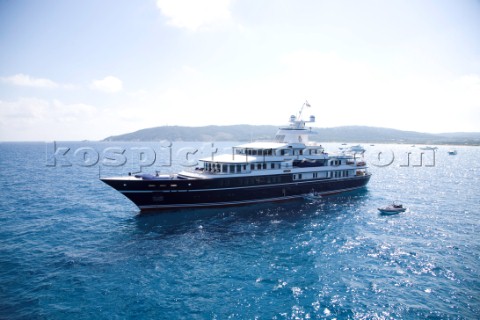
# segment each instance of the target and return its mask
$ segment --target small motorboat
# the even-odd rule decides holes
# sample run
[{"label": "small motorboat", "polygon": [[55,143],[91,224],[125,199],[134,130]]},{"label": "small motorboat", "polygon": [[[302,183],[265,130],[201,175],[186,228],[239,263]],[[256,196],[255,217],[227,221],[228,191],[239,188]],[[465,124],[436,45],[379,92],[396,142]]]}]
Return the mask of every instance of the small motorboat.
[{"label": "small motorboat", "polygon": [[451,155],[457,155],[457,150],[453,149],[452,149],[448,151],[448,154]]},{"label": "small motorboat", "polygon": [[406,211],[406,209],[402,204],[398,204],[394,202],[394,203],[391,204],[385,207],[378,208],[381,214],[389,215],[391,214],[395,214]]}]

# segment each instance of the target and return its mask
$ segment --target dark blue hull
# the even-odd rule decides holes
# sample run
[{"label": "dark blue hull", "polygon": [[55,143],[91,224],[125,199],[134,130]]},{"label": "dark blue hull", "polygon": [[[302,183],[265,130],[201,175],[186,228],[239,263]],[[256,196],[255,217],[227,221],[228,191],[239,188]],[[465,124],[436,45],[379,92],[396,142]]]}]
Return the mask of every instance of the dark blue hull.
[{"label": "dark blue hull", "polygon": [[142,210],[152,210],[229,206],[276,201],[284,201],[298,198],[313,191],[321,195],[326,195],[349,191],[364,187],[369,182],[370,174],[345,178],[316,179],[300,181],[293,181],[291,173],[273,176],[264,177],[258,176],[252,177],[206,179],[151,179],[140,180],[107,178],[101,180],[123,194]]}]

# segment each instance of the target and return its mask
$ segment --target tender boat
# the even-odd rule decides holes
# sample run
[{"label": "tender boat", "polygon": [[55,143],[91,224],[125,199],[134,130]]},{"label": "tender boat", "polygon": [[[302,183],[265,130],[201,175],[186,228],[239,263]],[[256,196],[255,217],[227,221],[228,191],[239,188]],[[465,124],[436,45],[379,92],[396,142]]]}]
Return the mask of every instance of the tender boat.
[{"label": "tender boat", "polygon": [[297,116],[292,115],[288,126],[279,129],[273,142],[255,142],[234,146],[229,154],[214,155],[199,160],[197,168],[165,175],[142,174],[116,177],[106,177],[101,180],[124,195],[142,210],[152,210],[228,206],[301,199],[313,189],[317,196],[322,196],[355,190],[365,187],[371,177],[361,151],[354,153],[346,151],[336,154],[328,154],[320,144],[309,141],[309,136],[315,133],[305,127],[307,123],[315,122],[315,117],[311,115],[308,121],[302,119],[303,109],[310,106],[306,101]]},{"label": "tender boat", "polygon": [[380,212],[380,213],[388,215],[389,214],[395,214],[406,211],[406,209],[402,204],[398,204],[394,202],[394,203],[391,204],[385,207],[378,208],[378,209]]},{"label": "tender boat", "polygon": [[451,155],[457,155],[457,150],[453,149],[452,149],[448,151],[448,154]]}]

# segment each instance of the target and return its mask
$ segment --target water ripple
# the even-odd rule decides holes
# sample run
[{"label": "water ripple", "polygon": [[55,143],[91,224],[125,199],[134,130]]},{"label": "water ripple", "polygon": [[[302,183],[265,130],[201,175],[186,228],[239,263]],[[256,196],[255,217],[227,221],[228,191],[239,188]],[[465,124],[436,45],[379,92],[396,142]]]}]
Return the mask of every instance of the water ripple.
[{"label": "water ripple", "polygon": [[[408,168],[396,166],[372,169],[374,175],[367,190],[338,196],[322,198],[321,202],[309,203],[300,201],[279,205],[264,205],[225,209],[184,211],[161,214],[138,215],[136,209],[121,196],[98,181],[98,168],[70,167],[45,168],[44,144],[0,144],[0,167],[10,175],[1,175],[2,199],[0,207],[0,318],[16,319],[153,318],[222,319],[226,318],[349,319],[435,318],[444,319],[472,319],[480,315],[480,246],[478,239],[480,224],[478,204],[480,166],[471,166],[480,155],[478,148],[461,147],[457,158],[438,155],[436,168]],[[399,198],[410,208],[403,214],[390,217],[378,215],[376,207]],[[403,152],[404,146],[390,146],[397,152]]]}]

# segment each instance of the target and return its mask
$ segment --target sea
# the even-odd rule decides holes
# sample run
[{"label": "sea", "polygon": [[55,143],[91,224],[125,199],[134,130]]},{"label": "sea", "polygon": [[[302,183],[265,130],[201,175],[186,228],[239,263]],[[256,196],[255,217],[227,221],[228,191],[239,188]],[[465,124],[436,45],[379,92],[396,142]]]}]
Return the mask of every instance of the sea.
[{"label": "sea", "polygon": [[[372,178],[365,189],[318,199],[223,208],[142,213],[122,195],[101,182],[99,177],[140,172],[168,173],[195,167],[198,158],[220,151],[231,152],[232,143],[166,142],[153,143],[84,142],[46,142],[0,143],[0,319],[426,319],[480,319],[480,147],[456,146],[457,156],[446,153],[453,146],[440,146],[435,150],[423,150],[417,146],[397,144],[364,145]],[[388,216],[380,214],[377,208],[393,202],[398,201],[408,208],[406,212]],[[324,144],[327,151],[337,152],[346,146],[339,143]]]}]

